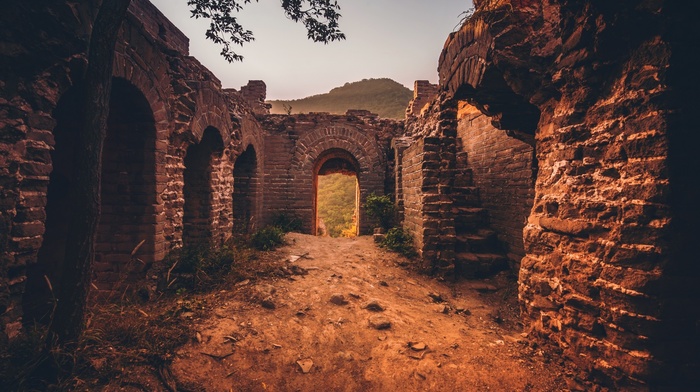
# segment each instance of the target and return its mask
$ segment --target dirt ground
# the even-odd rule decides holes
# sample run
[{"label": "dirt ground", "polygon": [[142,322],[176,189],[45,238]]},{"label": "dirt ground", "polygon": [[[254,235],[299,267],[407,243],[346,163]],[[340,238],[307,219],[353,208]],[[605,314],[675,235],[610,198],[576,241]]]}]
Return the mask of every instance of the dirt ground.
[{"label": "dirt ground", "polygon": [[518,323],[515,284],[503,277],[484,282],[446,282],[410,271],[405,259],[377,247],[371,237],[331,238],[290,233],[286,236],[288,244],[270,255],[281,259],[291,276],[253,281],[246,280],[216,294],[206,302],[211,308],[210,315],[195,321],[195,338],[178,351],[172,367],[173,374],[180,382],[210,391],[548,391],[566,389],[565,370],[558,360],[531,346]]}]

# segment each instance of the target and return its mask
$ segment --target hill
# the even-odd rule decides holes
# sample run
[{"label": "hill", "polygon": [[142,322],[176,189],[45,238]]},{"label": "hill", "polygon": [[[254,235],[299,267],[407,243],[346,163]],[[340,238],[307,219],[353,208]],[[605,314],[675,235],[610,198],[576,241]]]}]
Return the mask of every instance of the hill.
[{"label": "hill", "polygon": [[347,83],[343,86],[332,89],[329,93],[316,95],[305,98],[293,100],[272,100],[267,102],[272,104],[271,113],[276,114],[287,114],[284,105],[291,106],[291,114],[314,112],[328,112],[334,114],[344,114],[349,109],[361,109],[368,110],[384,118],[404,119],[405,110],[413,95],[413,91],[387,77],[378,79],[365,79],[355,82]]}]

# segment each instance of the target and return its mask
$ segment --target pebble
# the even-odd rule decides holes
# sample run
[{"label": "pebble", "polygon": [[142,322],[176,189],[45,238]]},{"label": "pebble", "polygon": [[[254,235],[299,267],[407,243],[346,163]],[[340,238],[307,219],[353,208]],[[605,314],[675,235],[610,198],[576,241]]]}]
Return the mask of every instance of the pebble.
[{"label": "pebble", "polygon": [[330,298],[330,302],[336,305],[346,305],[348,302],[342,294],[336,293],[337,294],[333,294]]},{"label": "pebble", "polygon": [[263,307],[267,309],[275,309],[276,307],[276,305],[273,300],[272,297],[268,297],[266,298],[261,301],[262,308]]},{"label": "pebble", "polygon": [[310,359],[301,359],[303,360],[296,361],[296,362],[303,374],[308,374],[312,368],[314,364],[312,360]]},{"label": "pebble", "polygon": [[374,299],[369,302],[363,306],[363,308],[372,311],[377,311],[375,312],[384,311],[385,307],[380,304],[378,300]]},{"label": "pebble", "polygon": [[388,318],[381,315],[374,315],[369,318],[369,323],[370,327],[371,327],[378,330],[389,329],[391,326],[391,322]]}]

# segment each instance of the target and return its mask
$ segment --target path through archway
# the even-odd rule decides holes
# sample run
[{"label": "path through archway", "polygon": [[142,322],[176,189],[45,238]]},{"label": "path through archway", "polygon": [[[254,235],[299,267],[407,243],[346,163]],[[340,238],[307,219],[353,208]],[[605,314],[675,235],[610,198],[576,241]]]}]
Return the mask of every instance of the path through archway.
[{"label": "path through archway", "polygon": [[347,151],[340,149],[330,149],[321,154],[314,165],[314,226],[313,234],[318,235],[329,235],[334,237],[343,236],[357,236],[359,227],[360,187],[358,177],[359,165],[356,159]]}]

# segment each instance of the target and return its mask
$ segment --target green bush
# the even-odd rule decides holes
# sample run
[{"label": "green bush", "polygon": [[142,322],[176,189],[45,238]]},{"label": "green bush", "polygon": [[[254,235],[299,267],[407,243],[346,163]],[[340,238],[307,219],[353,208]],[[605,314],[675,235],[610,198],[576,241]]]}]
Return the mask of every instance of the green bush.
[{"label": "green bush", "polygon": [[372,193],[366,197],[364,205],[369,216],[377,219],[381,227],[388,230],[392,225],[395,213],[395,206],[391,199],[388,195],[377,195]]},{"label": "green bush", "polygon": [[410,258],[416,256],[416,252],[413,243],[413,238],[410,232],[400,227],[394,227],[387,231],[384,239],[381,241],[380,246],[403,255]]},{"label": "green bush", "polygon": [[274,226],[267,226],[254,233],[251,237],[251,245],[255,248],[259,250],[271,250],[283,244],[284,244],[284,236],[285,232],[281,228]]},{"label": "green bush", "polygon": [[282,212],[275,215],[273,219],[272,226],[278,227],[280,229],[284,232],[301,232],[302,228],[302,220],[298,216],[288,213]]}]

